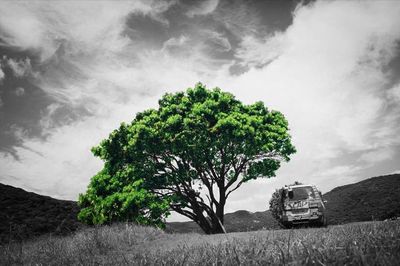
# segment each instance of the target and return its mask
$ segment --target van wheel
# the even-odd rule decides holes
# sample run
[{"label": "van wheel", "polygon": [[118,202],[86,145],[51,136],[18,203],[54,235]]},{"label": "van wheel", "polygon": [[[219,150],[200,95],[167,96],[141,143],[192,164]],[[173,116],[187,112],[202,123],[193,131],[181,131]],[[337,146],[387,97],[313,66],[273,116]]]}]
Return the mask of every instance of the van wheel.
[{"label": "van wheel", "polygon": [[281,222],[278,224],[282,227],[280,228],[286,229],[290,229],[294,226],[290,223],[288,222]]},{"label": "van wheel", "polygon": [[324,215],[322,219],[321,225],[324,227],[327,227],[328,225],[327,217]]}]

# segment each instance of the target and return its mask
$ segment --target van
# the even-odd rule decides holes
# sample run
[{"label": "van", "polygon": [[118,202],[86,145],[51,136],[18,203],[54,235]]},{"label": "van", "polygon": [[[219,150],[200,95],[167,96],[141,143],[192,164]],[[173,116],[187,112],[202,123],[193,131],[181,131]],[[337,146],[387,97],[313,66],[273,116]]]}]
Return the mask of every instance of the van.
[{"label": "van", "polygon": [[325,205],[326,201],[324,201],[321,192],[313,185],[294,185],[290,186],[285,186],[282,190],[281,201],[282,199],[282,212],[279,218],[281,223],[287,228],[302,224],[310,225],[327,226],[326,211]]}]

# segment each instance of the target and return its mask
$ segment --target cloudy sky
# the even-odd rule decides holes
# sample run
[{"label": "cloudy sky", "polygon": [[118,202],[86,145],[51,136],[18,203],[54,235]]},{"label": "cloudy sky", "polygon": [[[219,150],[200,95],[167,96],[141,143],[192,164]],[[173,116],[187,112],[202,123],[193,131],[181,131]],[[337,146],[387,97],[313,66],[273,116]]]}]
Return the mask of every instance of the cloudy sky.
[{"label": "cloudy sky", "polygon": [[[370,177],[400,171],[400,1],[255,1],[235,0],[185,1],[144,1],[68,1],[1,1],[0,6],[0,182],[58,198],[76,200],[79,193],[84,192],[90,179],[102,166],[102,162],[90,153],[90,148],[96,145],[123,121],[130,122],[138,111],[157,106],[157,101],[164,93],[183,90],[199,81],[211,88],[216,86],[233,93],[246,104],[261,100],[268,106],[284,113],[289,122],[294,143],[298,151],[290,162],[282,166],[275,178],[256,180],[242,186],[230,199],[227,205],[227,212],[243,209],[263,212],[274,189],[295,180],[316,184],[324,193],[337,186],[355,182]],[[175,215],[172,219],[181,219]]]}]

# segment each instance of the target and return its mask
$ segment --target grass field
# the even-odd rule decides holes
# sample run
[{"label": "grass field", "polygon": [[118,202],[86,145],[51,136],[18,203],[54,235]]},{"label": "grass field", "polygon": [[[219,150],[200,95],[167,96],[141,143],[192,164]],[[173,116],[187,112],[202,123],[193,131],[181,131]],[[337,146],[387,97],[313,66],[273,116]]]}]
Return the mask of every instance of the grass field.
[{"label": "grass field", "polygon": [[9,243],[0,247],[0,265],[7,265],[107,265],[210,265],[263,265],[270,264],[293,265],[301,264],[312,265],[341,265],[345,264],[360,265],[397,265],[400,260],[400,221],[389,221],[385,222],[370,222],[333,226],[326,228],[309,228],[290,230],[262,231],[235,233],[208,236],[196,234],[169,234],[154,228],[123,224],[83,229],[70,236],[60,237],[43,236],[37,239],[23,243]]}]

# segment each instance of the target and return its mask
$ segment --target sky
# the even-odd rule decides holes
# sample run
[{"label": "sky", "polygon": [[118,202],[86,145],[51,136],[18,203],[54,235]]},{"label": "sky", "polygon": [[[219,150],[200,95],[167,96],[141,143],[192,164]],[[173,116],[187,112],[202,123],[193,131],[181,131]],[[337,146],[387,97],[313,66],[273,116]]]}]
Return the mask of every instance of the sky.
[{"label": "sky", "polygon": [[[246,183],[228,198],[226,213],[238,210],[264,211],[274,190],[295,180],[316,185],[325,193],[337,186],[357,182],[370,177],[400,172],[400,1],[255,1],[235,0],[179,1],[142,1],[0,1],[0,182],[59,199],[77,200],[79,193],[85,192],[90,178],[102,168],[103,162],[91,154],[90,148],[98,144],[123,122],[131,122],[137,112],[157,107],[158,99],[165,93],[185,90],[200,81],[209,88],[218,87],[233,94],[246,105],[262,100],[270,109],[281,111],[288,120],[293,142],[297,149],[290,162],[284,163],[273,178],[263,178]],[[184,220],[175,214],[169,220]]]}]

